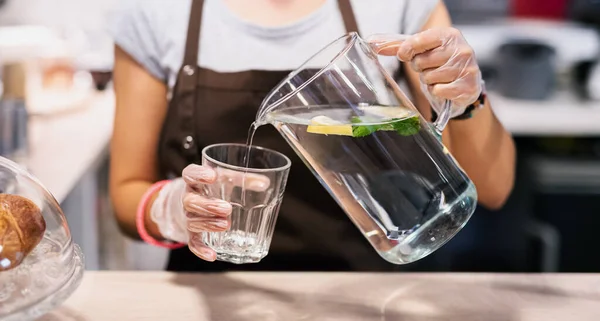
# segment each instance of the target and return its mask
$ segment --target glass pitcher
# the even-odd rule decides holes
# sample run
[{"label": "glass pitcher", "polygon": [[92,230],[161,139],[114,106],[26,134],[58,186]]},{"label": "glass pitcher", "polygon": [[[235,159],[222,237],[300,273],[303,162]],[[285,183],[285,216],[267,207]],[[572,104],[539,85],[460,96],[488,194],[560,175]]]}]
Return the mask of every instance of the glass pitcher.
[{"label": "glass pitcher", "polygon": [[316,54],[298,69],[290,74],[267,96],[258,113],[255,126],[271,124],[277,129],[368,240],[381,257],[394,264],[407,264],[425,257],[446,243],[467,223],[477,205],[477,194],[474,185],[441,142],[441,132],[448,121],[449,103],[444,107],[435,123],[431,124],[426,121],[388,73],[384,70],[370,44],[353,32],[336,40]]}]

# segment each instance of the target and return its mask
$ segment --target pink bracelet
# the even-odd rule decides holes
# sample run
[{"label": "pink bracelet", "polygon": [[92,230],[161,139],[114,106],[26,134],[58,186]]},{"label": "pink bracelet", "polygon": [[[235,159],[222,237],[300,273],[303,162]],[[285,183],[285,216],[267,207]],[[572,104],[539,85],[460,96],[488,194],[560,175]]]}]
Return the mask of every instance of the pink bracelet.
[{"label": "pink bracelet", "polygon": [[170,182],[167,180],[157,182],[150,187],[145,193],[142,197],[138,205],[136,216],[136,225],[138,233],[143,241],[151,245],[164,248],[171,249],[176,249],[184,247],[187,244],[180,243],[176,243],[168,241],[160,241],[155,239],[146,231],[145,224],[145,214],[148,203],[153,195],[163,187]]}]

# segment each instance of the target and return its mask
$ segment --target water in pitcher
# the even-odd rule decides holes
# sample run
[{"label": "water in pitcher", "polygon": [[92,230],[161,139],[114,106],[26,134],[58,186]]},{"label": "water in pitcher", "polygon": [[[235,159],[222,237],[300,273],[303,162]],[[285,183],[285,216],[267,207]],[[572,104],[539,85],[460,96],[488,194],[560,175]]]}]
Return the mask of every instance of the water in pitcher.
[{"label": "water in pitcher", "polygon": [[[382,257],[392,263],[405,264],[421,259],[438,248],[460,230],[468,220],[477,201],[476,190],[463,171],[454,165],[452,157],[433,134],[428,125],[414,110],[392,106],[360,106],[351,110],[345,105],[338,108],[334,106],[305,106],[272,112],[266,115],[266,121],[275,126],[351,219]],[[248,140],[249,145],[256,127],[253,123]]]}]

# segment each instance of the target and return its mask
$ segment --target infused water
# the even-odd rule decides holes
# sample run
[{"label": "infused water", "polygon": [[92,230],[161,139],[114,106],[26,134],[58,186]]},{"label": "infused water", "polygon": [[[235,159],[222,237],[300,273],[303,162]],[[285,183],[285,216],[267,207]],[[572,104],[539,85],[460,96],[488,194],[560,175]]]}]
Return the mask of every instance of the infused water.
[{"label": "infused water", "polygon": [[473,212],[477,202],[476,189],[437,137],[431,127],[414,110],[395,106],[375,106],[363,105],[352,108],[346,106],[304,106],[297,108],[288,108],[266,114],[265,121],[275,126],[281,134],[383,258],[392,263],[405,264],[421,259],[440,247],[464,226]]}]

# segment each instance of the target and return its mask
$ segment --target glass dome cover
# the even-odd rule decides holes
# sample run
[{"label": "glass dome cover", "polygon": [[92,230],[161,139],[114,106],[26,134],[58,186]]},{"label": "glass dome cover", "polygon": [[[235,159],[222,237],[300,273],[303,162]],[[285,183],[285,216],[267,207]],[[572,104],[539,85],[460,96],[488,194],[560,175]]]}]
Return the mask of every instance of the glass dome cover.
[{"label": "glass dome cover", "polygon": [[0,157],[0,320],[6,321],[21,320],[32,320],[46,313],[66,300],[80,284],[84,269],[83,255],[79,247],[73,243],[66,219],[58,203],[45,187],[34,177],[10,160]]}]

